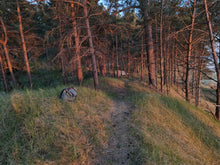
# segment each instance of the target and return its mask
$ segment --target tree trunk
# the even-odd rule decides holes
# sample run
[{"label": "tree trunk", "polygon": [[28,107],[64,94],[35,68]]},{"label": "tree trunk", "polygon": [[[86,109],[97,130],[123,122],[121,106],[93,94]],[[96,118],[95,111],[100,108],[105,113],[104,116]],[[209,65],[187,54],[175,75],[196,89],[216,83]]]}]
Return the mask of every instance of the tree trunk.
[{"label": "tree trunk", "polygon": [[216,93],[217,95],[216,106],[217,104],[216,109],[215,115],[218,120],[220,120],[220,112],[219,114],[220,106],[220,70],[219,66],[218,59],[215,49],[215,46],[213,34],[211,22],[209,17],[209,13],[207,5],[207,1],[205,0],[204,1],[205,9],[206,13],[206,17],[209,30],[210,41],[212,50],[212,53],[214,61],[215,67],[217,78],[217,88]]},{"label": "tree trunk", "polygon": [[128,57],[127,70],[128,76],[129,78],[130,70],[130,66],[131,62],[130,57],[130,39],[128,42]]},{"label": "tree trunk", "polygon": [[146,34],[145,38],[147,54],[148,58],[147,57],[148,63],[148,67],[149,73],[148,71],[149,79],[149,84],[156,88],[157,88],[156,84],[156,80],[155,65],[155,58],[153,45],[152,32],[151,19],[148,15],[148,11],[146,9],[145,11],[145,18],[144,16],[145,22],[145,36]]},{"label": "tree trunk", "polygon": [[204,56],[204,50],[203,48],[202,56],[199,56],[198,54],[198,69],[197,76],[196,87],[195,102],[196,106],[199,106],[200,102],[200,93],[201,79],[201,73],[203,65],[203,61],[202,57]]},{"label": "tree trunk", "polygon": [[[66,77],[66,74],[64,62],[64,54],[62,53],[60,59],[61,66],[62,76],[63,84],[66,85],[64,84],[68,83],[68,74]],[[62,32],[62,22],[60,14],[59,13],[61,12],[58,12],[59,24],[59,31],[60,35],[60,39],[61,41],[63,37]],[[60,46],[59,49],[60,53],[61,52],[63,52],[63,43],[62,43],[58,46]],[[61,10],[60,3],[62,3],[57,1],[57,3],[59,11]]]},{"label": "tree trunk", "polygon": [[63,57],[64,58],[62,53],[61,59],[61,63],[62,75],[63,83],[65,86],[67,79],[66,81],[65,72],[64,61]]},{"label": "tree trunk", "polygon": [[105,55],[103,55],[102,64],[102,76],[105,77],[106,75],[106,59]]},{"label": "tree trunk", "polygon": [[192,50],[192,40],[194,27],[195,15],[196,4],[196,0],[194,0],[193,10],[192,17],[191,28],[189,34],[188,49],[187,53],[186,66],[186,70],[185,85],[185,97],[186,101],[190,102],[190,87],[189,89],[190,83],[189,77],[190,75],[190,62]]},{"label": "tree trunk", "polygon": [[[123,70],[126,71],[126,68],[124,59],[123,52],[121,50],[121,59],[123,67]],[[122,50],[122,48],[120,49]]]},{"label": "tree trunk", "polygon": [[108,56],[106,57],[109,57],[105,60],[107,60],[107,66],[106,64],[107,68],[107,75],[111,76],[110,75],[110,64],[111,66],[110,61],[109,50],[108,52]]},{"label": "tree trunk", "polygon": [[8,49],[6,44],[3,44],[4,49],[7,61],[8,66],[12,79],[13,83],[15,88],[17,88],[17,85],[13,71],[12,65],[10,59]]},{"label": "tree trunk", "polygon": [[163,45],[164,53],[163,51],[164,57],[164,84],[166,88],[167,96],[169,93],[169,54],[168,47],[169,45],[167,41],[167,35],[168,34],[164,33],[164,41],[165,41]]},{"label": "tree trunk", "polygon": [[174,60],[173,58],[174,62],[174,68],[173,77],[173,81],[174,85],[178,84],[176,82],[177,74],[176,76],[177,72],[177,67],[176,58],[177,54],[176,43],[174,47],[175,48],[174,53],[174,58],[173,56]]},{"label": "tree trunk", "polygon": [[158,73],[158,49],[159,51],[158,44],[158,40],[157,25],[157,17],[155,14],[155,34],[156,32],[155,37],[155,66],[156,80],[156,86],[158,86],[158,79],[157,81],[158,75],[157,76]]},{"label": "tree trunk", "polygon": [[5,37],[4,41],[0,40],[0,42],[3,46],[7,62],[10,74],[11,75],[14,87],[17,88],[17,85],[13,71],[12,65],[10,60],[9,53],[7,46],[7,41],[8,41],[6,28],[3,21],[1,17],[0,16],[0,21],[2,25],[4,33],[4,37]]},{"label": "tree trunk", "polygon": [[144,51],[143,46],[144,48],[143,42],[143,38],[142,36],[141,49],[141,80],[143,80],[143,56],[144,52],[142,51]]},{"label": "tree trunk", "polygon": [[8,87],[5,74],[4,69],[3,63],[1,55],[0,56],[0,60],[1,70],[3,78],[4,88],[5,88],[5,92],[8,92]]},{"label": "tree trunk", "polygon": [[71,3],[72,11],[72,16],[73,22],[72,22],[74,34],[75,43],[75,47],[76,59],[77,71],[78,81],[80,85],[82,84],[83,80],[83,75],[81,63],[80,52],[80,46],[79,37],[77,29],[76,19],[75,14],[74,7],[74,3]]},{"label": "tree trunk", "polygon": [[162,38],[163,30],[162,32],[163,28],[163,18],[162,20],[163,16],[163,0],[161,0],[161,4],[160,19],[160,75],[161,83],[160,81],[161,85],[160,83],[161,88],[161,92],[163,92],[164,88],[163,90],[164,86],[164,64],[163,49],[163,36]]},{"label": "tree trunk", "polygon": [[175,65],[174,67],[175,63],[175,42],[173,39],[172,45],[173,43],[172,48],[172,53],[171,58],[172,56],[171,61],[171,68],[170,72],[171,76],[171,85],[174,85],[174,76],[175,72],[174,69]]},{"label": "tree trunk", "polygon": [[93,73],[94,85],[95,89],[98,89],[99,87],[98,75],[97,70],[96,60],[94,47],[93,44],[92,35],[89,21],[87,7],[87,0],[83,0],[84,12],[85,21],[88,35],[89,41],[90,51],[92,58],[92,63]]},{"label": "tree trunk", "polygon": [[194,52],[193,61],[193,65],[192,63],[193,68],[192,75],[191,83],[192,91],[191,89],[192,98],[196,97],[195,96],[196,81],[196,56],[197,52]]},{"label": "tree trunk", "polygon": [[123,71],[127,71],[126,70],[124,59],[123,49],[122,45],[122,41],[123,41],[121,37],[121,62],[123,66],[122,65]]},{"label": "tree trunk", "polygon": [[115,77],[115,56],[114,51],[114,47],[113,45],[112,56],[112,77]]},{"label": "tree trunk", "polygon": [[119,63],[118,50],[118,43],[117,32],[116,34],[116,50],[115,48],[116,54],[116,64],[117,74],[117,78],[119,78]]},{"label": "tree trunk", "polygon": [[21,34],[22,45],[24,56],[25,63],[28,75],[29,82],[31,89],[32,87],[33,84],[32,83],[31,73],[30,70],[28,57],[27,55],[26,42],[25,44],[23,29],[21,16],[20,12],[20,8],[18,0],[16,0],[17,4],[17,9],[19,22],[20,36]]}]

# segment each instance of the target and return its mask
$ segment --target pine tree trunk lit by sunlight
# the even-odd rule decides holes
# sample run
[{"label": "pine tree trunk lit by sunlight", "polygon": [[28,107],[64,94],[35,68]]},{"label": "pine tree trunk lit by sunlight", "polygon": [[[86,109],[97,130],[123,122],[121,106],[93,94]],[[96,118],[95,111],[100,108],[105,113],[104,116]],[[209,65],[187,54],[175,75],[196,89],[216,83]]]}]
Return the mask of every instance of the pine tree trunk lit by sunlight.
[{"label": "pine tree trunk lit by sunlight", "polygon": [[24,35],[23,31],[22,20],[20,12],[19,0],[16,0],[17,5],[17,9],[19,24],[20,33],[21,37],[23,52],[24,53],[24,57],[26,68],[28,75],[28,76],[30,87],[32,87],[32,81],[30,68],[29,63],[27,52],[26,44],[25,42]]}]

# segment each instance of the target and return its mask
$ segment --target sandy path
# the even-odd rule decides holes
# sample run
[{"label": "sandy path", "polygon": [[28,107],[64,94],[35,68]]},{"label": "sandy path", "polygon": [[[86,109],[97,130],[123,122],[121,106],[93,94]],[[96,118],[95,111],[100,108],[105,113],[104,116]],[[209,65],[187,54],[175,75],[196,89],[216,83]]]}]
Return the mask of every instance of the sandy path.
[{"label": "sandy path", "polygon": [[112,132],[110,138],[108,142],[108,145],[103,154],[98,158],[98,162],[94,164],[98,164],[103,165],[109,164],[114,165],[126,164],[127,165],[132,164],[130,157],[132,152],[132,138],[129,132],[131,111],[132,111],[131,104],[128,102],[123,100],[123,99],[126,95],[126,91],[122,90],[120,92],[119,90],[119,95],[117,101],[114,101],[112,106],[111,119],[112,124],[111,127]]}]

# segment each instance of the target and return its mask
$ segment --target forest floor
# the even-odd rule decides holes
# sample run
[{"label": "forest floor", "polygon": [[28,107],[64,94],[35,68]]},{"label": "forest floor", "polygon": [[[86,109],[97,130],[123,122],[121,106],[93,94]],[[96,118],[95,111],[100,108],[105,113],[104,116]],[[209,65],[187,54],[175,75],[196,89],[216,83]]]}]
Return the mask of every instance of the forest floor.
[{"label": "forest floor", "polygon": [[133,138],[130,133],[130,120],[132,109],[132,105],[128,100],[124,100],[127,94],[125,89],[121,87],[121,89],[117,91],[118,95],[117,100],[114,100],[112,104],[110,118],[111,124],[112,122],[110,130],[112,130],[111,135],[112,136],[109,136],[107,147],[105,148],[104,153],[102,153],[95,164],[124,164],[128,165],[133,163],[132,162],[130,158],[133,148],[132,150],[133,143],[132,145],[132,140]]}]

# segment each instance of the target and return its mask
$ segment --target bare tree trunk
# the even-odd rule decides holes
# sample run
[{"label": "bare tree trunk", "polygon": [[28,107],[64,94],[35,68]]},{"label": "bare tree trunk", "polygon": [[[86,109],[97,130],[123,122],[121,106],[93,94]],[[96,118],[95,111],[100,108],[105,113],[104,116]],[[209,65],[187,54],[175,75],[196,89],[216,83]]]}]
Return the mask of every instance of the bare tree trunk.
[{"label": "bare tree trunk", "polygon": [[112,58],[112,77],[115,77],[115,56],[114,51],[114,47],[113,45]]},{"label": "bare tree trunk", "polygon": [[130,70],[131,61],[130,58],[130,39],[128,42],[128,57],[127,70],[128,76],[129,78]]},{"label": "bare tree trunk", "polygon": [[3,78],[4,88],[5,88],[5,92],[8,92],[8,87],[5,74],[4,69],[3,63],[1,55],[0,56],[0,60],[1,70]]},{"label": "bare tree trunk", "polygon": [[105,77],[106,75],[106,59],[105,55],[103,55],[102,64],[102,76]]},{"label": "bare tree trunk", "polygon": [[212,53],[214,61],[215,67],[217,78],[217,88],[216,93],[217,95],[216,106],[217,104],[216,109],[215,115],[218,120],[220,120],[220,112],[219,114],[220,106],[220,70],[219,66],[218,59],[215,49],[215,46],[213,34],[211,22],[209,17],[209,13],[207,5],[207,1],[205,0],[204,1],[205,8],[206,14],[207,22],[209,30],[210,41],[212,50]]},{"label": "bare tree trunk", "polygon": [[[168,93],[167,91],[168,95],[170,93],[170,89],[172,84],[172,75],[171,71],[172,67],[172,56],[173,52],[171,47],[172,41],[167,42],[169,43],[168,46],[168,50],[167,54],[169,54],[168,57]],[[170,27],[169,30],[170,32]]]},{"label": "bare tree trunk", "polygon": [[199,106],[200,102],[200,93],[201,79],[201,73],[203,65],[203,61],[202,57],[204,56],[204,50],[206,49],[203,49],[202,56],[201,56],[198,55],[197,59],[198,57],[198,67],[197,71],[198,69],[197,74],[196,89],[195,98],[195,102],[196,106]]},{"label": "bare tree trunk", "polygon": [[[176,63],[177,50],[175,46],[174,60],[174,85],[178,85],[177,82],[177,61]],[[175,43],[175,45],[176,45],[176,44]]]},{"label": "bare tree trunk", "polygon": [[119,59],[117,54],[116,59],[116,64],[117,74],[117,78],[119,78]]},{"label": "bare tree trunk", "polygon": [[98,75],[101,71],[101,63],[100,65],[101,60],[98,58],[96,58],[97,69]]},{"label": "bare tree trunk", "polygon": [[[68,81],[68,74],[66,77],[66,73],[67,74],[65,70],[64,59],[64,55],[62,52],[60,59],[61,66],[62,76],[63,84],[64,84],[68,83],[69,79]],[[59,19],[59,27],[60,39],[61,41],[63,37],[62,34],[62,22],[60,14],[57,15]],[[60,46],[59,48],[60,50],[58,51],[63,52],[63,43],[61,42],[59,46]],[[62,3],[57,1],[57,5],[58,5],[57,9],[60,11],[61,10],[60,3]]]},{"label": "bare tree trunk", "polygon": [[76,61],[77,67],[77,71],[78,81],[80,85],[82,84],[83,80],[83,75],[81,63],[80,52],[80,46],[79,37],[77,29],[76,19],[75,14],[74,7],[74,3],[71,3],[72,11],[72,19],[73,19],[72,23],[74,32],[75,44]]},{"label": "bare tree trunk", "polygon": [[166,34],[167,36],[166,32],[164,35],[164,39],[165,41],[163,45],[165,46],[163,46],[164,52],[163,51],[164,57],[164,83],[166,87],[167,96],[169,93],[169,60],[168,45]]},{"label": "bare tree trunk", "polygon": [[[107,59],[107,72],[110,75],[110,59],[109,58]],[[109,56],[108,56],[109,57]]]},{"label": "bare tree trunk", "polygon": [[146,37],[145,38],[147,54],[148,58],[147,57],[148,63],[148,67],[149,73],[148,71],[149,79],[149,84],[156,88],[157,88],[156,83],[155,65],[155,58],[153,45],[152,32],[151,19],[148,14],[148,12],[149,11],[145,10],[145,17],[144,15],[145,23],[145,33]]},{"label": "bare tree trunk", "polygon": [[66,83],[67,80],[68,81],[67,79],[66,81],[65,73],[64,61],[63,57],[64,58],[62,53],[61,60],[61,64],[62,74],[63,84],[67,84]]},{"label": "bare tree trunk", "polygon": [[158,46],[158,40],[157,25],[157,17],[155,14],[155,34],[156,32],[155,37],[155,66],[156,80],[156,85],[158,88],[158,79],[157,81],[158,75],[157,76],[158,73],[158,49],[159,51]]},{"label": "bare tree trunk", "polygon": [[136,60],[134,59],[132,61],[133,63],[133,67],[132,78],[135,77],[136,73],[137,73],[136,68]]},{"label": "bare tree trunk", "polygon": [[116,50],[115,48],[116,54],[116,64],[117,74],[117,78],[119,78],[119,63],[118,50],[118,43],[117,32],[116,34]]},{"label": "bare tree trunk", "polygon": [[196,97],[195,96],[196,81],[196,56],[197,52],[194,52],[193,61],[193,65],[192,63],[193,67],[192,76],[191,83],[192,91],[191,89],[192,98]]},{"label": "bare tree trunk", "polygon": [[4,41],[0,40],[0,42],[3,46],[7,62],[11,77],[12,77],[12,80],[15,88],[17,88],[17,85],[13,71],[12,65],[10,60],[9,53],[7,46],[7,41],[8,41],[6,28],[3,21],[1,17],[0,16],[0,21],[2,25],[4,33]]},{"label": "bare tree trunk", "polygon": [[121,62],[123,66],[121,67],[123,67],[123,71],[127,71],[126,70],[124,59],[123,49],[122,44],[122,37],[121,39]]},{"label": "bare tree trunk", "polygon": [[196,2],[197,4],[196,0],[194,0],[193,10],[192,17],[191,28],[189,34],[188,49],[187,53],[186,66],[186,70],[185,85],[185,97],[186,101],[190,102],[190,88],[189,90],[190,82],[189,78],[190,74],[190,62],[192,50],[192,40],[194,28],[195,14],[196,6]]},{"label": "bare tree trunk", "polygon": [[141,80],[143,80],[143,56],[144,52],[142,51],[144,51],[143,38],[142,36],[141,49]]},{"label": "bare tree trunk", "polygon": [[174,69],[175,65],[174,67],[175,63],[175,42],[173,39],[172,45],[172,49],[171,62],[171,68],[170,72],[171,76],[171,85],[174,85],[174,76],[175,72]]},{"label": "bare tree trunk", "polygon": [[166,85],[167,81],[167,53],[166,55],[167,51],[167,47],[165,46],[167,46],[166,37],[166,33],[164,33],[164,40],[165,42],[163,44],[163,55],[164,61],[163,65],[164,69],[164,85]]},{"label": "bare tree trunk", "polygon": [[31,73],[30,70],[28,57],[27,55],[26,42],[25,44],[23,29],[21,16],[20,12],[20,8],[18,0],[16,0],[17,4],[17,9],[19,22],[20,36],[21,34],[22,45],[24,56],[25,63],[28,75],[29,82],[31,89],[32,87],[33,84],[32,83]]},{"label": "bare tree trunk", "polygon": [[163,90],[164,86],[164,64],[163,49],[163,38],[162,34],[163,36],[163,30],[162,32],[163,28],[163,0],[161,0],[161,4],[160,19],[160,75],[161,83],[160,81],[161,85],[160,83],[161,88],[161,92],[163,92],[164,88]]},{"label": "bare tree trunk", "polygon": [[94,85],[95,89],[98,89],[99,87],[98,75],[97,70],[96,60],[94,47],[93,44],[92,36],[91,31],[89,20],[88,16],[87,5],[87,0],[83,0],[84,12],[85,21],[88,35],[90,48],[90,52],[92,56],[92,61],[93,73]]}]

